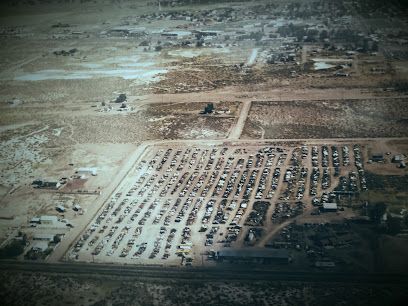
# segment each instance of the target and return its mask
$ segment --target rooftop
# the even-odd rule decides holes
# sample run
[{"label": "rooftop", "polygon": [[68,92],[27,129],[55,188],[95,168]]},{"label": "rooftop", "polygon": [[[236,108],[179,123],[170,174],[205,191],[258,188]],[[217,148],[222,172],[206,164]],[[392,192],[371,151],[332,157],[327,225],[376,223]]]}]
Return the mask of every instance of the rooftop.
[{"label": "rooftop", "polygon": [[218,252],[218,256],[221,257],[238,257],[259,258],[270,258],[285,259],[289,258],[289,252],[285,249],[268,249],[256,248],[252,248],[250,249],[227,249],[221,250]]}]

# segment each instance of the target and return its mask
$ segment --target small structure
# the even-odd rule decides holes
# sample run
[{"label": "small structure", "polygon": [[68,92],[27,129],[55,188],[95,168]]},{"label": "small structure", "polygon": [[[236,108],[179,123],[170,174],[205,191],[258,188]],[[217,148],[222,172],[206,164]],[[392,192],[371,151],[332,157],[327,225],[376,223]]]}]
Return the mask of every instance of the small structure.
[{"label": "small structure", "polygon": [[200,112],[200,114],[209,114],[213,113],[214,109],[214,104],[212,103],[208,103],[206,107],[205,106],[204,111]]},{"label": "small structure", "polygon": [[53,241],[54,239],[54,235],[52,234],[48,234],[36,233],[38,234],[34,234],[33,239],[33,240],[46,241]]},{"label": "small structure", "polygon": [[395,155],[392,159],[392,163],[400,163],[404,161],[405,160],[405,156],[404,156],[401,154],[397,155]]},{"label": "small structure", "polygon": [[43,252],[48,249],[49,246],[48,245],[49,242],[48,241],[40,240],[35,240],[32,245],[32,249],[35,251],[39,251]]},{"label": "small structure", "polygon": [[115,99],[115,103],[122,103],[127,101],[127,97],[125,93],[124,95],[123,93],[121,94]]},{"label": "small structure", "polygon": [[40,218],[38,217],[33,217],[30,221],[29,223],[32,224],[40,224],[41,222]]},{"label": "small structure", "polygon": [[85,167],[83,168],[79,168],[77,172],[76,170],[76,174],[78,174],[80,176],[85,175],[89,175],[96,176],[97,174],[97,168],[95,167]]},{"label": "small structure", "polygon": [[401,161],[399,165],[398,164],[398,168],[406,168],[406,164],[405,161]]},{"label": "small structure", "polygon": [[36,180],[32,182],[32,186],[35,188],[52,189],[58,189],[61,185],[61,183],[57,181],[50,181]]},{"label": "small structure", "polygon": [[371,160],[374,162],[383,162],[384,160],[384,155],[380,153],[374,153],[376,154],[372,154]]},{"label": "small structure", "polygon": [[323,203],[323,207],[322,208],[324,212],[336,212],[338,208],[337,205],[337,203]]},{"label": "small structure", "polygon": [[58,218],[59,217],[55,216],[44,215],[39,218],[40,220],[40,224],[50,225],[54,225],[54,224],[58,223]]}]

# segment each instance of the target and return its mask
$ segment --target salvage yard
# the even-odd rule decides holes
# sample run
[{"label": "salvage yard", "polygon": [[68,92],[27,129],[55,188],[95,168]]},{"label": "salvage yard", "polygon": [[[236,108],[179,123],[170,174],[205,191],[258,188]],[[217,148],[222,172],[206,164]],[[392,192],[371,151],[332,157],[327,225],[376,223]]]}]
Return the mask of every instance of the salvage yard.
[{"label": "salvage yard", "polygon": [[305,216],[319,221],[320,216],[314,211],[321,211],[325,203],[338,202],[342,210],[335,213],[327,213],[335,218],[340,214],[343,218],[355,215],[339,200],[339,195],[346,194],[352,196],[366,189],[363,156],[365,145],[351,142],[331,145],[308,142],[303,145],[288,142],[243,144],[239,142],[229,145],[191,145],[176,142],[172,144],[151,146],[131,170],[65,256],[65,260],[150,264],[212,264],[215,252],[227,248],[262,247],[284,222]]}]

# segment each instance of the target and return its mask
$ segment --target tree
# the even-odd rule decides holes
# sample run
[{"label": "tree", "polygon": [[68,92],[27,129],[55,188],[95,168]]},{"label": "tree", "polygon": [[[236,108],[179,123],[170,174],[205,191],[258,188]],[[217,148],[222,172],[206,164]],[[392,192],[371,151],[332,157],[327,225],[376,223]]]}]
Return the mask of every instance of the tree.
[{"label": "tree", "polygon": [[205,108],[204,113],[207,114],[212,113],[214,109],[214,107],[213,103],[208,103],[206,107]]},{"label": "tree", "polygon": [[20,255],[24,252],[24,246],[23,241],[19,240],[13,240],[7,245],[1,249],[0,250],[0,258],[12,258],[16,257]]},{"label": "tree", "polygon": [[385,203],[377,203],[373,205],[370,205],[368,208],[368,214],[371,220],[376,223],[380,223],[382,217],[386,211],[387,206],[386,205]]},{"label": "tree", "polygon": [[61,240],[60,236],[59,235],[55,235],[53,239],[53,242],[56,244],[60,242]]},{"label": "tree", "polygon": [[387,222],[387,226],[388,232],[390,235],[394,235],[398,234],[401,230],[401,219],[399,218],[392,217],[388,217]]}]

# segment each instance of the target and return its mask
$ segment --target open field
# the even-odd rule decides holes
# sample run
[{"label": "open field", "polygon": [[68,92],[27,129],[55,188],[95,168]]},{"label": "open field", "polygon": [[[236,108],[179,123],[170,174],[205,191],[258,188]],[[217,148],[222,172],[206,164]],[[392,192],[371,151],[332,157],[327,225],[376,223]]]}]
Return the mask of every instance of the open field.
[{"label": "open field", "polygon": [[370,138],[393,137],[408,137],[408,125],[406,116],[408,104],[406,98],[396,99],[379,98],[367,100],[340,100],[332,101],[328,100],[310,101],[287,101],[253,102],[242,138],[247,139],[259,138],[272,139],[280,138],[285,139],[322,138]]}]

